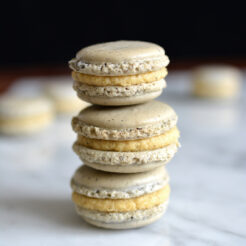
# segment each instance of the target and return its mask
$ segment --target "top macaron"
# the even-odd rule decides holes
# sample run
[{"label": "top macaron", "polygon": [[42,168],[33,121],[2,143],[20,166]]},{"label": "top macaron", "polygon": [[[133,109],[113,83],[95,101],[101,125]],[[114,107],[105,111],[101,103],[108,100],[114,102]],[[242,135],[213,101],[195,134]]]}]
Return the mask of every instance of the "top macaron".
[{"label": "top macaron", "polygon": [[143,103],[158,97],[166,86],[166,83],[164,79],[167,74],[166,66],[169,64],[169,60],[165,53],[164,49],[158,45],[153,43],[138,41],[114,41],[116,42],[101,43],[84,48],[77,53],[75,58],[69,62],[69,66],[73,70],[72,75],[74,81],[74,88],[81,99],[94,104],[109,106],[129,105]]}]

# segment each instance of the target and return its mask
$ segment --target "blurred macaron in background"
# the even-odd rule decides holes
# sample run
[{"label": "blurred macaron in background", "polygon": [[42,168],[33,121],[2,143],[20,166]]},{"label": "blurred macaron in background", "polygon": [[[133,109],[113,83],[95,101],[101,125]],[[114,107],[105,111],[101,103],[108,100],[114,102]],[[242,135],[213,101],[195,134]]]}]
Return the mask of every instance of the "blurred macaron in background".
[{"label": "blurred macaron in background", "polygon": [[[234,2],[220,4],[214,1],[212,5],[207,2],[203,3],[202,7],[185,2],[185,6],[173,1],[156,3],[147,1],[136,2],[132,1],[82,1],[74,3],[67,1],[13,1],[2,2],[0,52],[0,197],[0,245],[76,245],[80,244],[105,246],[110,244],[151,246],[157,245],[246,245],[246,216],[246,197],[245,193],[246,181],[245,141],[246,137],[246,55],[245,8],[242,4]],[[74,58],[77,51],[89,46],[116,41],[141,41],[153,43],[164,48],[170,62],[167,67],[168,74],[164,73],[165,83],[156,79],[159,91],[151,98],[171,106],[178,116],[177,127],[181,133],[179,150],[172,159],[172,164],[166,166],[170,179],[171,194],[167,212],[164,217],[151,225],[137,230],[115,231],[97,229],[87,224],[75,214],[71,197],[70,178],[80,172],[78,168],[85,161],[74,154],[72,148],[77,135],[72,131],[71,120],[88,104],[79,99],[73,87],[83,89],[83,94],[89,94],[88,88],[95,92],[93,78],[89,87],[79,75],[81,84],[74,84],[68,62]],[[155,182],[147,176],[143,183],[123,183],[116,173],[108,173],[100,187],[111,195],[137,188],[141,191],[152,189]],[[138,208],[122,217],[121,212],[117,214],[96,212],[101,204],[96,197],[86,197],[85,202],[90,200],[90,204],[96,203],[94,212],[89,214],[86,206],[78,208],[79,214],[104,222],[109,219],[113,221],[134,220],[143,213]],[[82,187],[94,192],[94,182],[97,178],[93,171],[90,182],[83,183]],[[81,185],[72,188],[80,193],[79,199],[74,200],[77,205],[81,205]],[[82,70],[89,65],[89,60],[81,61],[79,55],[78,60]],[[109,89],[117,95],[121,94],[122,88],[118,86]],[[141,51],[137,56],[137,61],[146,59]],[[105,92],[104,87],[99,89],[98,101]],[[152,50],[144,55],[152,53],[151,60],[160,50]],[[141,85],[141,93],[148,94],[147,88]],[[98,124],[93,125],[94,132],[89,134],[98,133]],[[107,182],[110,176],[116,177],[114,183]],[[108,151],[105,158],[110,159],[113,152]],[[139,164],[138,154],[131,159]],[[150,69],[154,74],[157,70],[148,63]],[[107,124],[102,130],[102,134],[109,130]],[[111,66],[101,62],[102,69]],[[101,51],[97,50],[94,58],[100,56]],[[133,151],[123,153],[132,157]],[[122,204],[127,204],[129,200],[123,199]],[[98,67],[95,61],[91,56],[94,66]],[[155,151],[151,157],[156,160]],[[106,162],[103,156],[101,166]],[[157,196],[151,196],[153,203]],[[100,74],[94,72],[90,75],[95,76]],[[135,84],[130,94],[137,88]],[[136,78],[143,70],[139,69]],[[109,203],[114,204],[112,196]],[[147,122],[152,128],[153,122]],[[114,190],[115,184],[120,188]],[[139,117],[133,113],[131,117]],[[128,63],[123,61],[123,67]],[[89,152],[88,159],[92,160]]]}]

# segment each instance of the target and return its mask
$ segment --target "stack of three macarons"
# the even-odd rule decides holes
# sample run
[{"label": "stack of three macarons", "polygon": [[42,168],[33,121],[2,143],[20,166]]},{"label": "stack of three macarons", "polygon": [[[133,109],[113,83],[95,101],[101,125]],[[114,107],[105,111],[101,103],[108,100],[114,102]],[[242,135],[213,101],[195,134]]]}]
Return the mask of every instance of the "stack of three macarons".
[{"label": "stack of three macarons", "polygon": [[169,162],[177,151],[179,134],[177,127],[177,116],[173,109],[168,105],[152,99],[160,95],[166,85],[164,79],[167,73],[166,67],[169,61],[164,51],[160,46],[151,43],[135,41],[119,41],[90,46],[81,50],[74,59],[70,61],[70,66],[73,70],[72,75],[74,79],[74,88],[81,99],[97,105],[91,106],[81,111],[72,121],[73,130],[77,133],[77,139],[72,147],[84,164],[75,173],[71,182],[73,193],[72,198],[75,204],[77,212],[88,222],[99,227],[119,229],[135,228],[149,224],[161,217],[165,211],[168,203],[170,190],[168,182],[169,178],[164,165]]}]

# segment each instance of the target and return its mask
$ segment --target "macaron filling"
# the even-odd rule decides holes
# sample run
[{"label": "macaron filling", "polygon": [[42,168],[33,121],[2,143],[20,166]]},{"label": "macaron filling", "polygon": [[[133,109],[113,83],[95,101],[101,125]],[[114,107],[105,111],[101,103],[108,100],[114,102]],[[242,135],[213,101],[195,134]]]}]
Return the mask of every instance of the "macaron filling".
[{"label": "macaron filling", "polygon": [[171,144],[177,144],[178,146],[179,131],[178,131],[177,127],[173,127],[173,128],[166,132],[160,135],[151,137],[149,138],[133,140],[119,141],[96,139],[94,139],[88,138],[78,134],[77,143],[88,148],[94,149],[97,150],[109,151],[124,152],[133,152],[151,150],[159,149]]},{"label": "macaron filling", "polygon": [[159,205],[167,201],[170,193],[170,189],[169,185],[165,185],[164,187],[157,191],[133,198],[125,199],[104,199],[94,198],[83,195],[73,191],[72,199],[76,205],[85,209],[94,210],[104,212],[126,212],[140,210],[149,209]]},{"label": "macaron filling", "polygon": [[167,74],[167,69],[164,67],[159,70],[145,73],[141,74],[132,75],[124,76],[102,76],[90,75],[77,72],[73,71],[72,74],[72,78],[76,81],[90,85],[97,86],[123,86],[138,85],[144,83],[149,83],[163,79]]}]

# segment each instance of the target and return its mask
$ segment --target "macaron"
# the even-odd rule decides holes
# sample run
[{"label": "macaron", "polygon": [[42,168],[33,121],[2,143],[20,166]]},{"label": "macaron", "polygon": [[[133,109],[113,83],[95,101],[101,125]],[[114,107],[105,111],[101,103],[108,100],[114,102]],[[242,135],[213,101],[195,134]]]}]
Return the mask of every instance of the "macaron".
[{"label": "macaron", "polygon": [[77,113],[82,109],[90,105],[88,103],[84,101],[79,99],[76,95],[76,94],[72,88],[72,84],[73,82],[71,78],[62,76],[64,77],[57,77],[46,79],[44,85],[44,92],[49,99],[53,102],[55,109],[58,114],[68,114],[68,115]]},{"label": "macaron", "polygon": [[236,68],[228,65],[209,65],[205,66],[201,66],[193,70],[193,94],[200,97],[215,98],[231,98],[236,96],[239,92],[240,85],[241,79],[241,75],[240,71]]},{"label": "macaron", "polygon": [[77,139],[73,146],[74,151],[86,165],[96,169],[111,172],[117,172],[128,173],[141,172],[149,170],[165,164],[173,157],[176,152],[179,145],[178,139],[179,137],[179,131],[176,126],[177,122],[177,116],[175,112],[171,107],[164,103],[155,100],[142,104],[120,107],[105,107],[93,105],[81,111],[77,116],[72,119],[72,125],[73,129],[77,134]]},{"label": "macaron", "polygon": [[164,88],[166,87],[166,83],[164,79],[167,74],[166,66],[170,63],[163,48],[156,44],[142,41],[116,41],[92,45],[82,49],[76,54],[76,57],[69,62],[69,66],[73,70],[72,75],[74,82],[74,88],[81,99],[94,104],[109,106],[131,105],[146,102],[159,96]]},{"label": "macaron", "polygon": [[169,182],[169,177],[163,166],[150,171],[149,172],[129,174],[121,174],[102,172],[83,165],[75,173],[71,181],[71,186],[73,190],[72,199],[75,204],[77,213],[86,221],[91,224],[100,227],[114,229],[127,229],[141,227],[149,224],[160,218],[166,210],[168,204],[170,189],[168,182]]},{"label": "macaron", "polygon": [[36,98],[26,97],[18,97],[17,95],[13,96],[9,95],[4,96],[0,97],[0,132],[4,134],[16,135],[21,134],[30,134],[41,130],[45,128],[50,125],[54,118],[54,112],[52,103],[48,99],[40,97]]}]

